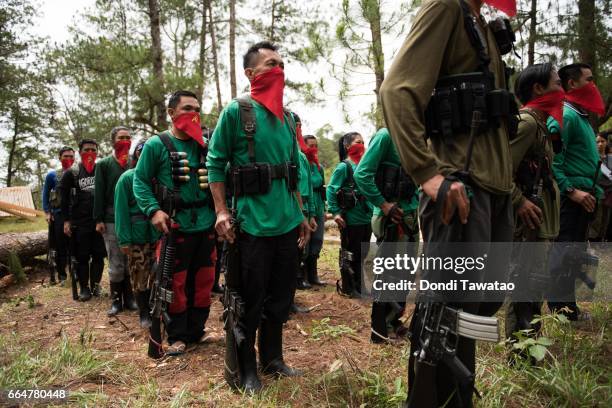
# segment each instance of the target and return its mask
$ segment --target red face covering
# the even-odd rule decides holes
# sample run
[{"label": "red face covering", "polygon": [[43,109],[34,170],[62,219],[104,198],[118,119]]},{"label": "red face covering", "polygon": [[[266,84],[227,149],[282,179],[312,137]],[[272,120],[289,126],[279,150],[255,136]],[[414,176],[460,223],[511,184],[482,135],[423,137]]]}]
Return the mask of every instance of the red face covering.
[{"label": "red face covering", "polygon": [[74,158],[65,158],[60,160],[61,161],[62,169],[65,170],[69,169],[74,163]]},{"label": "red face covering", "polygon": [[199,112],[191,111],[179,115],[173,118],[173,124],[175,128],[187,134],[191,138],[193,139],[203,147],[205,146],[203,138],[203,134],[200,122],[200,116]]},{"label": "red face covering", "polygon": [[318,158],[318,148],[317,146],[313,146],[311,147],[307,147],[304,151],[304,153],[310,163],[315,163],[319,168],[320,166]]},{"label": "red face covering", "polygon": [[97,156],[97,152],[83,152],[79,155],[81,156],[81,161],[87,172],[90,173],[93,171],[95,165],[95,161]]},{"label": "red face covering", "polygon": [[251,83],[251,97],[264,106],[282,122],[284,122],[283,103],[283,95],[285,83],[284,71],[278,66],[256,76]]},{"label": "red face covering", "polygon": [[589,82],[588,84],[580,88],[571,90],[566,93],[566,100],[576,104],[588,111],[595,113],[602,117],[605,113],[605,105],[602,97],[597,87],[593,82]]},{"label": "red face covering", "polygon": [[347,152],[348,155],[353,162],[357,164],[359,163],[365,151],[365,147],[364,144],[360,143],[353,144],[355,145],[350,146]]},{"label": "red face covering", "polygon": [[550,92],[535,98],[528,102],[525,107],[542,111],[548,115],[553,117],[559,124],[561,129],[563,125],[563,108],[564,92],[560,90],[556,91]]},{"label": "red face covering", "polygon": [[503,12],[511,17],[515,16],[517,12],[516,0],[485,0],[484,2],[493,7]]},{"label": "red face covering", "polygon": [[115,156],[117,160],[121,167],[126,167],[128,160],[129,154],[129,150],[131,146],[131,140],[117,140],[114,145]]}]

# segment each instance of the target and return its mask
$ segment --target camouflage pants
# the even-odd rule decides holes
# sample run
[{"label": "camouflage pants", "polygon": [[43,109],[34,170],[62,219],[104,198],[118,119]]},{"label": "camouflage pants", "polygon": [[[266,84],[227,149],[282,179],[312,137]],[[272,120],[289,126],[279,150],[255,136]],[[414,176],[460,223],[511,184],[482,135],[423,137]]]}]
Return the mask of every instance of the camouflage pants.
[{"label": "camouflage pants", "polygon": [[130,253],[128,257],[128,267],[133,290],[137,292],[147,290],[151,288],[154,278],[152,269],[155,258],[155,244],[148,243],[144,244],[134,244],[130,246]]}]

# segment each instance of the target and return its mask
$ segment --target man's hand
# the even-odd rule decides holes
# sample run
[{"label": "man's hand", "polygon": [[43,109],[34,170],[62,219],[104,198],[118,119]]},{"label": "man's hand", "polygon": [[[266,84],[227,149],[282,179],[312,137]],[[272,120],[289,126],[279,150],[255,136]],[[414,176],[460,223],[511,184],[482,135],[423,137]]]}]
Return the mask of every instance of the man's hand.
[{"label": "man's hand", "polygon": [[334,222],[337,224],[339,229],[343,229],[346,227],[346,223],[342,216],[339,214],[333,217]]},{"label": "man's hand", "polygon": [[517,214],[523,222],[525,224],[532,230],[534,230],[540,226],[543,221],[543,215],[542,211],[538,206],[528,199],[524,199],[521,205],[517,210]]},{"label": "man's hand", "polygon": [[588,212],[592,212],[595,210],[596,200],[592,195],[584,191],[576,189],[571,193],[568,196],[571,200],[579,204]]},{"label": "man's hand", "polygon": [[[460,222],[466,225],[470,209],[470,203],[463,183],[456,181],[458,182],[453,182],[449,188],[443,203],[442,217],[442,221],[445,225],[449,225],[454,215],[456,210],[458,210]],[[435,202],[436,202],[439,190],[444,180],[444,176],[438,174],[423,183],[421,187],[424,192]]]},{"label": "man's hand", "polygon": [[437,198],[438,192],[442,183],[444,180],[444,176],[437,174],[428,180],[424,182],[421,186],[424,193],[426,194],[435,202]]},{"label": "man's hand", "polygon": [[106,228],[104,223],[103,222],[99,222],[97,223],[95,228],[98,233],[103,234],[106,232]]},{"label": "man's hand", "polygon": [[71,237],[72,233],[71,229],[71,225],[70,221],[65,221],[63,227],[64,234],[68,236],[69,237]]},{"label": "man's hand", "polygon": [[311,217],[309,221],[309,224],[311,232],[315,232],[317,230],[318,226],[315,218],[313,217]]},{"label": "man's hand", "polygon": [[390,203],[385,201],[380,207],[386,218],[391,214],[391,221],[396,224],[402,223],[401,222],[404,214],[402,209],[395,203]]},{"label": "man's hand", "polygon": [[154,214],[151,220],[152,225],[160,232],[167,234],[169,233],[169,229],[170,217],[166,213],[161,210],[157,210]]},{"label": "man's hand", "polygon": [[310,226],[307,219],[304,219],[300,225],[299,229],[298,248],[303,249],[308,243],[309,242],[311,233]]},{"label": "man's hand", "polygon": [[217,217],[215,225],[215,228],[219,236],[225,240],[229,241],[229,243],[233,243],[235,238],[235,234],[231,220],[232,219],[231,214],[228,210],[222,210],[217,213]]},{"label": "man's hand", "polygon": [[127,256],[129,256],[131,252],[131,250],[130,246],[123,246],[119,248],[122,253]]},{"label": "man's hand", "polygon": [[46,213],[45,214],[45,218],[47,223],[50,224],[53,220],[53,218],[52,213],[48,212]]}]

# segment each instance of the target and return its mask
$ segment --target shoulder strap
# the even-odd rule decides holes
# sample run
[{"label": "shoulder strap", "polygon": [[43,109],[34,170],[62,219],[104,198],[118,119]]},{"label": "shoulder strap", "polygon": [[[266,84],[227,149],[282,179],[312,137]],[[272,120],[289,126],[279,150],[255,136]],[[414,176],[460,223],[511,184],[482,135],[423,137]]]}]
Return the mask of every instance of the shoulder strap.
[{"label": "shoulder strap", "polygon": [[347,168],[346,175],[346,180],[345,180],[349,187],[353,188],[355,184],[354,182],[353,171],[351,163],[348,159],[346,159],[342,161],[344,162]]},{"label": "shoulder strap", "polygon": [[490,58],[487,54],[483,36],[476,26],[476,22],[465,0],[460,0],[463,16],[465,28],[471,44],[476,51],[480,64],[479,68],[484,74],[491,75],[489,68]]},{"label": "shoulder strap", "polygon": [[175,147],[167,133],[168,132],[163,132],[159,134],[158,135],[158,136],[166,148],[169,154],[174,153],[178,152],[177,151]]},{"label": "shoulder strap", "polygon": [[256,122],[250,95],[246,95],[236,98],[236,100],[239,104],[241,124],[248,144],[248,154],[250,162],[254,163],[256,162],[255,153],[255,145],[254,136],[256,132]]}]

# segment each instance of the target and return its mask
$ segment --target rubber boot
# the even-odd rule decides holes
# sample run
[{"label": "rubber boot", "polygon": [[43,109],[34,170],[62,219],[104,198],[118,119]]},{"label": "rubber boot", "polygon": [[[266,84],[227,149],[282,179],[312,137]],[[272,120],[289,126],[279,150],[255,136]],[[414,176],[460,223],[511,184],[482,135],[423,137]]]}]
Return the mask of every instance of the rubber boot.
[{"label": "rubber boot", "polygon": [[139,316],[140,326],[145,329],[150,329],[152,322],[150,314],[149,304],[150,290],[146,290],[144,291],[139,291],[137,294],[137,299],[139,311]]},{"label": "rubber boot", "polygon": [[53,267],[50,267],[49,270],[50,275],[50,279],[49,281],[50,285],[56,285],[57,283],[55,275],[55,271]]},{"label": "rubber boot", "polygon": [[306,261],[306,265],[307,277],[308,280],[311,285],[322,286],[326,284],[320,280],[318,276],[317,263],[319,257],[308,257]]},{"label": "rubber boot", "polygon": [[80,261],[77,265],[78,271],[79,284],[80,288],[79,299],[81,301],[87,301],[91,299],[92,295],[90,289],[88,285],[89,281],[89,265],[85,264],[83,265]]},{"label": "rubber boot", "polygon": [[100,284],[103,272],[104,264],[103,258],[99,259],[92,259],[90,266],[90,283],[93,296],[99,297],[101,293],[101,288]]},{"label": "rubber boot", "polygon": [[372,304],[371,317],[371,342],[377,344],[383,343],[387,341],[388,337],[388,332],[386,320],[386,303],[378,302],[374,301]]},{"label": "rubber boot", "polygon": [[306,267],[305,263],[299,266],[298,265],[296,276],[297,280],[296,289],[300,290],[304,290],[309,289],[312,287],[305,278]]},{"label": "rubber boot", "polygon": [[257,373],[257,364],[254,346],[255,340],[255,333],[251,335],[247,335],[238,348],[238,353],[240,372],[240,387],[243,392],[251,394],[259,392],[262,388],[262,384]]},{"label": "rubber boot", "polygon": [[63,285],[67,278],[66,269],[66,262],[67,262],[65,258],[59,258],[56,263],[56,267],[58,278],[60,284]]},{"label": "rubber boot", "polygon": [[263,373],[273,375],[279,377],[283,376],[292,377],[301,376],[302,372],[286,365],[283,359],[282,344],[282,323],[270,321],[269,319],[262,319],[259,330],[259,335],[258,340],[261,368]]},{"label": "rubber boot", "polygon": [[108,316],[114,316],[123,310],[122,301],[122,282],[111,282],[110,285],[111,298],[112,300],[111,307],[107,313]]},{"label": "rubber boot", "polygon": [[134,297],[131,284],[130,279],[126,277],[122,282],[122,286],[123,308],[127,310],[134,311],[139,310],[138,305]]}]

